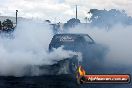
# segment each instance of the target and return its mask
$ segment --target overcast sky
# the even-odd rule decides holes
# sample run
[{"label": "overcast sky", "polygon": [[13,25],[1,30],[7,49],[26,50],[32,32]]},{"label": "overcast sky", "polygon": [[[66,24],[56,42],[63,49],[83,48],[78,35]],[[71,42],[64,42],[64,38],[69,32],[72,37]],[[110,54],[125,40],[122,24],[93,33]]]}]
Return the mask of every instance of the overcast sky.
[{"label": "overcast sky", "polygon": [[113,9],[113,8],[122,10],[126,10],[126,12],[127,14],[132,16],[132,9],[131,11],[132,5],[132,0],[0,0],[0,15],[10,15],[15,16],[15,10],[18,9],[19,11],[19,16],[25,17],[47,19],[51,20],[53,22],[65,22],[71,18],[75,17],[75,6],[77,3],[78,7],[78,18],[82,21],[84,21],[84,17],[88,16],[87,15],[87,13],[91,8],[104,9]]}]

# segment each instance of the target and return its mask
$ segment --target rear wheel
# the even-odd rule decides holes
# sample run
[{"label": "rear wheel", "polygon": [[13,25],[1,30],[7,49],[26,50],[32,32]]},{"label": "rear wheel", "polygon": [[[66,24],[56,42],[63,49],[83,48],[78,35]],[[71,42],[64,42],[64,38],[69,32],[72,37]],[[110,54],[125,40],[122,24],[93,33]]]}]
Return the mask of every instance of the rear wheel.
[{"label": "rear wheel", "polygon": [[71,74],[74,74],[75,73],[79,63],[77,57],[74,57],[70,60],[69,65],[69,70]]},{"label": "rear wheel", "polygon": [[59,66],[58,74],[74,74],[75,73],[78,66],[78,59],[75,57],[71,57],[73,58],[68,58],[64,60],[58,62]]}]

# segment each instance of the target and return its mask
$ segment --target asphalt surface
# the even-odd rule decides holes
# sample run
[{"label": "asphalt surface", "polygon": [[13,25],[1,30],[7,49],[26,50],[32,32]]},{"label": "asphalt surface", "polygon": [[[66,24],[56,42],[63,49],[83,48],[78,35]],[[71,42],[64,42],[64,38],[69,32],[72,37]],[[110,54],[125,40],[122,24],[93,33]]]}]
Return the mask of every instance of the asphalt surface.
[{"label": "asphalt surface", "polygon": [[0,76],[0,88],[132,88],[132,83],[128,84],[89,84],[79,85],[76,83],[76,79],[73,76],[69,75],[51,75],[53,76],[49,75],[43,75],[45,76],[24,77],[18,77],[4,76]]},{"label": "asphalt surface", "polygon": [[9,77],[5,76],[1,76],[0,79],[0,88],[79,88],[79,87],[76,82],[76,80],[72,77],[74,76],[68,75],[57,75],[59,76],[52,75],[48,76],[50,75],[44,75],[44,76],[24,77],[15,77],[7,76]]},{"label": "asphalt surface", "polygon": [[[131,82],[128,84],[85,84],[81,85],[77,84],[77,83],[76,79],[74,75],[45,75],[41,76],[29,76],[21,77],[5,76],[0,76],[0,88],[132,88],[132,82]],[[124,74],[126,73],[130,73],[131,77],[132,75],[132,71],[130,71],[130,68],[132,67],[117,68],[113,68],[115,67],[110,68],[106,67],[106,69],[96,68],[96,72],[91,70],[93,69],[94,71],[94,68],[93,68],[90,70],[88,70],[88,73],[94,73],[94,72],[99,74],[106,73],[106,74],[109,73],[109,74],[116,73],[120,73]]]}]

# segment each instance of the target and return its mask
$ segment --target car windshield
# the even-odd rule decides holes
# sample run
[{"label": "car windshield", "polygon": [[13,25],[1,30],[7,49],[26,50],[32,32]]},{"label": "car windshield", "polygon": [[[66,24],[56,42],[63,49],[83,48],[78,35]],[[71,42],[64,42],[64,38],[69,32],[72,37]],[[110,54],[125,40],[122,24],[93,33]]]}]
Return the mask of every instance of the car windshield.
[{"label": "car windshield", "polygon": [[59,42],[74,42],[75,41],[75,37],[66,35],[62,35],[60,36],[56,36],[55,39],[56,40]]},{"label": "car windshield", "polygon": [[84,38],[86,42],[92,43],[93,41],[89,36],[85,35]]}]

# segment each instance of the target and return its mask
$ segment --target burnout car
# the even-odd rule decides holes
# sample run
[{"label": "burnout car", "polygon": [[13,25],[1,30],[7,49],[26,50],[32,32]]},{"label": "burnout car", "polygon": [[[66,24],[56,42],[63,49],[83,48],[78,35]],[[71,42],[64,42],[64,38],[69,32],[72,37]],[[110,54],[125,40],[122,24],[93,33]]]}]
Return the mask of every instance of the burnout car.
[{"label": "burnout car", "polygon": [[[100,45],[95,43],[93,39],[87,34],[57,34],[55,35],[54,35],[49,45],[49,53],[54,53],[54,51],[60,48],[61,49],[65,51],[76,52],[81,53],[81,54],[82,59],[80,61],[79,57],[80,54],[76,54],[71,56],[72,57],[63,58],[59,60],[58,59],[57,57],[54,58],[55,62],[55,63],[51,65],[47,65],[35,66],[29,67],[29,69],[32,68],[34,69],[29,70],[30,73],[34,72],[36,73],[32,75],[36,75],[47,74],[49,75],[70,74],[75,74],[77,70],[77,69],[80,65],[84,67],[84,69],[92,72],[92,71],[95,72],[100,65],[101,64],[103,63],[103,59],[102,61],[106,49]],[[37,74],[36,71],[40,73]],[[60,54],[64,54],[66,53],[62,53]]]},{"label": "burnout car", "polygon": [[[64,50],[69,50],[75,52],[80,52],[82,54],[83,58],[87,58],[87,53],[86,51],[89,47],[89,50],[91,46],[95,44],[94,40],[87,34],[57,34],[55,35],[54,35],[49,45],[49,51],[51,52],[55,50],[53,49],[56,49],[60,47],[63,47]],[[80,62],[79,61],[77,57],[79,56],[76,56],[78,55],[74,56],[71,58],[67,58],[63,60],[58,62],[58,66],[60,66],[60,68],[63,67],[67,66],[67,68],[66,68],[69,74],[70,73],[74,73],[76,70]]]}]

